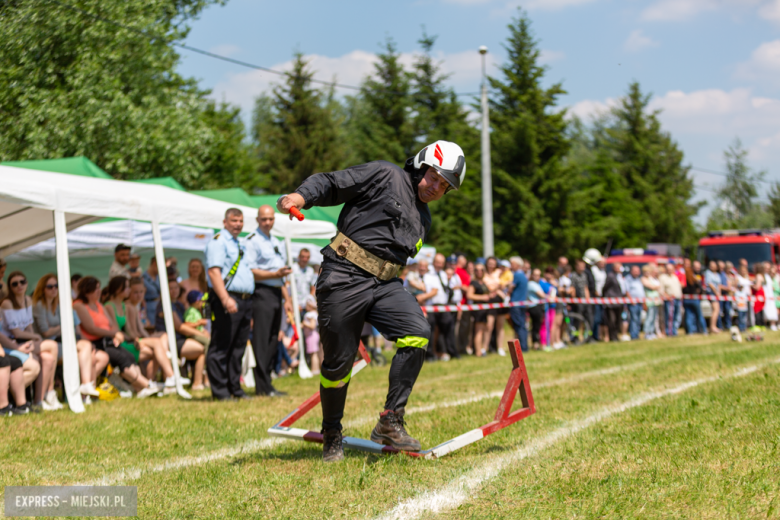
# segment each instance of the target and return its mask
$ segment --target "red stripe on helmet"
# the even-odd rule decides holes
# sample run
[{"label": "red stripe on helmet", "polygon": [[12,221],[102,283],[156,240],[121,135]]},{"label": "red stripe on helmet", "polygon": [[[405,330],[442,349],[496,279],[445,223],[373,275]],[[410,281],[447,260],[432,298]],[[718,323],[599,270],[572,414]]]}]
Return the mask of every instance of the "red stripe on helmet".
[{"label": "red stripe on helmet", "polygon": [[434,153],[434,157],[439,160],[440,166],[444,165],[443,164],[443,154],[439,144],[436,144]]}]

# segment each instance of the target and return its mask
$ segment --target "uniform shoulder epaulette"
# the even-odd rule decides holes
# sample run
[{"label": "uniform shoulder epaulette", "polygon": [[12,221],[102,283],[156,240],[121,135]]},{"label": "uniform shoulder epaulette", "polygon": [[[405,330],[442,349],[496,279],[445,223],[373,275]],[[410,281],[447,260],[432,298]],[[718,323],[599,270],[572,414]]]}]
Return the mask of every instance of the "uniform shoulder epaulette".
[{"label": "uniform shoulder epaulette", "polygon": [[219,238],[220,234],[221,233],[216,233],[213,238],[215,240]]},{"label": "uniform shoulder epaulette", "polygon": [[255,235],[254,231],[253,233],[252,233],[246,237],[246,240],[251,240]]}]

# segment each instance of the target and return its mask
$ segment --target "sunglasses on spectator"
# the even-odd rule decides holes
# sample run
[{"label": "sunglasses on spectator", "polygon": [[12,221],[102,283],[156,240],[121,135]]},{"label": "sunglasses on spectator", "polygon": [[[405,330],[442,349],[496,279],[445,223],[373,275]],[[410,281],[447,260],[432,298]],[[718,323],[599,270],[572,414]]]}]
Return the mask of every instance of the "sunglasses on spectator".
[{"label": "sunglasses on spectator", "polygon": [[11,282],[10,285],[11,287],[15,288],[18,286],[23,286],[27,285],[27,280],[16,280],[18,281]]},{"label": "sunglasses on spectator", "polygon": [[55,284],[51,284],[44,287],[47,289],[56,289],[58,286]]}]

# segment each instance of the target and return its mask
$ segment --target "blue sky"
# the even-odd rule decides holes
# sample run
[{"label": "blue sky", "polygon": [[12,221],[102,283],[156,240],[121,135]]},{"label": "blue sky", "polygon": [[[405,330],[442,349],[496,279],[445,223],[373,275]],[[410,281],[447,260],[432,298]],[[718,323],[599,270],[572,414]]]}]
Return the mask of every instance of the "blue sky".
[{"label": "blue sky", "polygon": [[[388,35],[394,39],[406,62],[412,61],[424,25],[428,33],[438,37],[434,51],[452,77],[449,82],[459,93],[479,90],[480,62],[477,47],[487,45],[491,71],[506,58],[502,45],[508,35],[507,25],[521,6],[528,12],[548,68],[547,83],[561,81],[568,93],[560,102],[585,120],[610,106],[634,79],[654,95],[652,107],[662,110],[661,121],[683,149],[688,165],[723,172],[723,150],[738,136],[750,151],[750,165],[768,172],[767,179],[780,179],[780,0],[427,0],[386,2],[229,0],[226,6],[211,6],[193,23],[187,44],[238,59],[281,70],[286,69],[295,50],[310,57],[318,78],[356,85],[371,71],[375,53]],[[199,79],[202,87],[213,89],[213,97],[240,105],[248,116],[254,98],[279,80],[275,76],[183,51],[180,72]],[[710,201],[722,177],[694,170],[698,199]],[[697,220],[702,221],[713,204],[708,205]]]}]

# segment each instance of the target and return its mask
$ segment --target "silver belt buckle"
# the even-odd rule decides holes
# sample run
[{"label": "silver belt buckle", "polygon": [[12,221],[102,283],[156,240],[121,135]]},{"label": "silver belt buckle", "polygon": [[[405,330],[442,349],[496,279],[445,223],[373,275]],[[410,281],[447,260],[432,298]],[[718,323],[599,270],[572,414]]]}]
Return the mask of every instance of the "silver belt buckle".
[{"label": "silver belt buckle", "polygon": [[346,237],[336,249],[337,256],[338,255],[342,257],[345,257],[351,244],[351,241],[347,238]]}]

